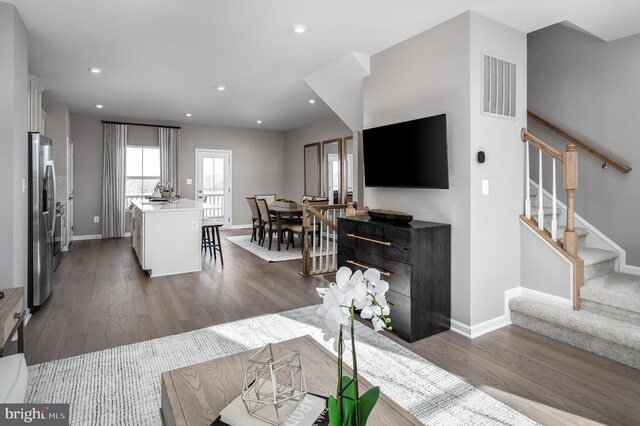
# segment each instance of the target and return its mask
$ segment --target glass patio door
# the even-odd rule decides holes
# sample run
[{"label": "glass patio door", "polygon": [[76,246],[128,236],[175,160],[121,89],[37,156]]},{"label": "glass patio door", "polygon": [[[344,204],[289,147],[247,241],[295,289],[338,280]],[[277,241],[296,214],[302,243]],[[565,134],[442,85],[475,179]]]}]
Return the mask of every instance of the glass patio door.
[{"label": "glass patio door", "polygon": [[213,206],[211,209],[205,209],[204,216],[214,219],[223,223],[225,228],[231,226],[231,184],[230,179],[231,155],[231,151],[205,150],[196,150],[196,171],[197,175],[196,182],[196,195],[199,201],[202,201]]}]

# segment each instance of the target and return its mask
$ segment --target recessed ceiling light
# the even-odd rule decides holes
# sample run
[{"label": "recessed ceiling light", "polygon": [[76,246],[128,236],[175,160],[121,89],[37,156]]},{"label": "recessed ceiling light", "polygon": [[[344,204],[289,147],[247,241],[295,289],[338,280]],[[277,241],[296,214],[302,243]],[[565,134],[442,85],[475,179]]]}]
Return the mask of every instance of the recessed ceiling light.
[{"label": "recessed ceiling light", "polygon": [[186,113],[185,115],[186,117],[190,117],[193,115],[190,113]]},{"label": "recessed ceiling light", "polygon": [[307,31],[307,27],[304,25],[296,25],[294,26],[293,27],[293,31],[298,34],[301,34],[306,32]]},{"label": "recessed ceiling light", "polygon": [[102,104],[98,104],[97,103],[96,108],[101,109],[103,108],[103,105]]},{"label": "recessed ceiling light", "polygon": [[309,102],[311,104],[315,104],[316,102],[316,100],[314,99],[309,99],[308,103]]},{"label": "recessed ceiling light", "polygon": [[224,91],[226,90],[226,86],[217,86],[217,90],[220,91]]},{"label": "recessed ceiling light", "polygon": [[262,124],[262,120],[257,120],[256,123],[258,124]]},{"label": "recessed ceiling light", "polygon": [[91,73],[95,74],[99,74],[103,72],[103,70],[99,68],[95,67],[92,67],[88,69]]}]

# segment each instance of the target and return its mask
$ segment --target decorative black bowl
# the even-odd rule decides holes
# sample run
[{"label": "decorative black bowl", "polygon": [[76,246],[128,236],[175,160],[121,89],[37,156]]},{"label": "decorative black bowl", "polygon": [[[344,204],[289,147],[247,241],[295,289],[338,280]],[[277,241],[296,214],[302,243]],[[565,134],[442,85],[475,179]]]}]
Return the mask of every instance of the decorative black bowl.
[{"label": "decorative black bowl", "polygon": [[413,216],[407,213],[392,210],[376,209],[370,209],[368,212],[369,217],[374,220],[386,221],[393,222],[404,223],[408,223],[413,220]]}]

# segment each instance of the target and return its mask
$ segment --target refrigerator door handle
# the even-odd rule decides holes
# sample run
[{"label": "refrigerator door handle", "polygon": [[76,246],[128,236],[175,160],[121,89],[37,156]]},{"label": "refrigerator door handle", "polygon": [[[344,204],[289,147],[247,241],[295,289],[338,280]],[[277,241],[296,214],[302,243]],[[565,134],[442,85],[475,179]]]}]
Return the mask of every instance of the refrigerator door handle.
[{"label": "refrigerator door handle", "polygon": [[[50,210],[55,208],[56,190],[56,184],[55,169],[53,160],[47,160],[47,174],[51,174],[53,185],[51,188],[52,196],[50,197],[53,205],[48,208],[46,213],[48,214]],[[51,217],[50,237],[53,238],[55,237],[55,232],[56,224],[55,215],[48,215],[48,217]]]}]

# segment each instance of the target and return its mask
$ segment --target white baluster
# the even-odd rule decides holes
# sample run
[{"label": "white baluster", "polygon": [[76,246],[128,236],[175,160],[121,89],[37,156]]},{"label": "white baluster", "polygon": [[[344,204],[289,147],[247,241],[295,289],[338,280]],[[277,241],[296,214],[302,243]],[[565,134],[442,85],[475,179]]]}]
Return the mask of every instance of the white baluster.
[{"label": "white baluster", "polygon": [[538,207],[538,228],[543,231],[544,228],[544,218],[543,195],[543,182],[542,159],[542,151],[540,148],[539,153],[539,181],[538,202],[539,206]]},{"label": "white baluster", "polygon": [[530,166],[529,151],[530,145],[528,141],[526,143],[526,149],[525,153],[526,158],[525,162],[526,174],[526,179],[525,184],[526,188],[525,207],[525,216],[529,219],[531,219],[531,210],[530,187]]},{"label": "white baluster", "polygon": [[557,207],[556,184],[556,161],[553,157],[553,168],[552,177],[553,185],[552,214],[551,229],[552,239],[557,242]]},{"label": "white baluster", "polygon": [[312,260],[312,271],[316,272],[316,246],[317,242],[315,241],[316,239],[316,217],[317,216],[313,215],[312,240],[313,251]]},{"label": "white baluster", "polygon": [[323,241],[323,237],[322,239],[323,233],[323,226],[324,222],[320,220],[320,248],[319,246],[320,253],[319,270],[324,270],[323,266],[324,260]]},{"label": "white baluster", "polygon": [[[335,229],[334,228],[332,237],[333,239],[332,260],[332,269],[336,269],[336,253],[337,255],[336,248],[337,238]],[[337,211],[334,211],[333,220],[334,225],[337,225],[337,220],[336,216]]]}]

